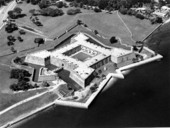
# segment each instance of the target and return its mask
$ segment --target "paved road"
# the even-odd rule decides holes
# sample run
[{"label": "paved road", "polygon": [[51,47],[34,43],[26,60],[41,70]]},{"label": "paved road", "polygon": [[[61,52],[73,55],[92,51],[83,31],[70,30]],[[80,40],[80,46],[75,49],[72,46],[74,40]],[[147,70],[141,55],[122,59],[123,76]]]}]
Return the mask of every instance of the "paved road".
[{"label": "paved road", "polygon": [[6,23],[2,23],[4,22],[2,21],[6,19],[8,15],[8,11],[13,10],[17,4],[15,1],[12,1],[12,2],[7,5],[8,6],[3,6],[0,10],[0,30],[5,24]]}]

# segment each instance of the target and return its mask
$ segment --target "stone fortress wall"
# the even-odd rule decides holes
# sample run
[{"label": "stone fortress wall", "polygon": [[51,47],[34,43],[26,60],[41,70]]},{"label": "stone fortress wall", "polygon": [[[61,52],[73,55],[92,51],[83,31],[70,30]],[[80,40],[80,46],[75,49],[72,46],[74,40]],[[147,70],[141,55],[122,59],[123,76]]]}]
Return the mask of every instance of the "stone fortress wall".
[{"label": "stone fortress wall", "polygon": [[[94,77],[93,72],[97,69],[106,64],[110,62],[117,63],[122,63],[126,61],[130,60],[135,57],[132,51],[125,52],[122,49],[122,54],[120,54],[114,55],[111,50],[97,45],[92,43],[88,42],[88,37],[86,36],[82,33],[79,33],[71,39],[71,43],[61,48],[55,50],[51,52],[43,51],[48,54],[47,55],[43,54],[45,56],[41,57],[39,57],[32,55],[27,55],[26,60],[26,62],[31,63],[29,62],[36,64],[44,66],[51,64],[58,66],[56,67],[61,67],[69,71],[70,71],[70,77],[81,86],[83,87],[83,88],[89,84]],[[72,57],[71,56],[82,50],[85,53],[90,54],[88,55],[93,56],[84,62],[81,61]]]}]

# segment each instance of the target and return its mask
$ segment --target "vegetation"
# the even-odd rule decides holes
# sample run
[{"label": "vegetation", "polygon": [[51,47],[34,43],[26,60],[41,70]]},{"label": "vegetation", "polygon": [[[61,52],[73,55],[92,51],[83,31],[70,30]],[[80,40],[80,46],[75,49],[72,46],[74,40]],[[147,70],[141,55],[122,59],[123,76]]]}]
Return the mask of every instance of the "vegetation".
[{"label": "vegetation", "polygon": [[115,36],[112,36],[110,39],[110,43],[113,44],[113,43],[117,43],[118,41]]},{"label": "vegetation", "polygon": [[11,72],[10,78],[13,79],[17,79],[18,81],[18,83],[14,83],[10,85],[10,89],[14,91],[25,90],[27,90],[31,88],[34,88],[34,86],[32,86],[29,82],[29,78],[31,75],[28,71],[21,69],[12,69]]},{"label": "vegetation", "polygon": [[27,15],[25,14],[20,13],[22,12],[22,9],[18,7],[17,7],[15,8],[13,9],[15,10],[8,11],[8,14],[9,18],[14,19],[21,18]]},{"label": "vegetation", "polygon": [[38,44],[38,48],[39,46],[40,45],[45,43],[43,42],[45,42],[43,38],[35,38],[34,43]]},{"label": "vegetation", "polygon": [[8,3],[12,1],[13,0],[0,0],[0,7],[3,6],[4,6]]},{"label": "vegetation", "polygon": [[80,9],[69,9],[67,12],[68,15],[75,15],[82,12],[81,11]]},{"label": "vegetation", "polygon": [[7,24],[5,29],[7,33],[12,33],[14,31],[18,30],[18,26],[14,23],[10,23],[8,24]]},{"label": "vegetation", "polygon": [[63,15],[65,13],[60,9],[56,9],[58,8],[54,9],[49,7],[48,8],[44,8],[40,10],[39,9],[40,15],[47,16],[49,16],[54,17]]}]

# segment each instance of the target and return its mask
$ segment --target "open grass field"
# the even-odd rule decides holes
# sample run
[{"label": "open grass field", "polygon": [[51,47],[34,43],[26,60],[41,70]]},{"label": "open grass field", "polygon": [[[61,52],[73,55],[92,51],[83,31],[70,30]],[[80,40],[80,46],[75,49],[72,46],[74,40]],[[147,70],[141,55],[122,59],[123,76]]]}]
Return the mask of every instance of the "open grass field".
[{"label": "open grass field", "polygon": [[142,40],[156,28],[159,24],[151,25],[150,21],[148,20],[143,20],[137,19],[137,18],[133,16],[123,15],[119,13],[119,14],[127,25],[131,31],[133,35],[134,40],[138,41],[139,40],[141,41]]},{"label": "open grass field", "polygon": [[[16,41],[14,42],[14,46],[13,46],[17,51],[21,51],[27,49],[35,47],[37,47],[37,44],[34,43],[34,39],[37,37],[40,37],[31,33],[26,32],[26,34],[24,35],[20,35],[19,32],[20,29],[16,31],[15,31],[12,33],[7,33],[5,30],[5,25],[0,31],[0,55],[3,55],[3,53],[11,53],[11,46],[9,46],[7,45],[8,39],[7,41],[7,36],[10,36],[11,35],[15,37]],[[19,36],[24,40],[23,42],[19,42],[17,38]]]},{"label": "open grass field", "polygon": [[[123,43],[132,44],[133,44],[133,42],[130,36],[129,32],[118,16],[116,12],[113,12],[113,14],[108,14],[103,12],[101,13],[95,13],[91,11],[82,9],[82,13],[74,16],[70,16],[66,14],[67,9],[65,8],[63,9],[65,13],[63,16],[55,17],[50,17],[38,16],[40,20],[43,24],[45,26],[41,27],[37,27],[30,21],[29,17],[31,16],[28,8],[32,9],[34,8],[38,9],[38,6],[28,5],[22,4],[24,5],[19,5],[23,10],[23,12],[27,14],[27,17],[22,18],[17,20],[19,23],[23,23],[29,26],[31,26],[37,29],[42,31],[47,35],[52,38],[56,37],[57,36],[71,25],[75,23],[78,19],[82,20],[85,23],[93,30],[97,30],[100,34],[108,38],[113,37],[111,36],[116,36],[120,37]],[[158,25],[151,25],[149,21],[145,20],[141,20],[136,18],[132,16],[127,16],[119,14],[132,32],[134,41],[135,40],[141,40],[152,31],[154,30],[154,28]]]},{"label": "open grass field", "polygon": [[[15,119],[25,114],[25,113],[29,113],[28,114],[32,111],[39,108],[44,106],[45,105],[54,101],[56,101],[54,100],[58,98],[59,97],[55,94],[51,93],[47,93],[43,95],[28,102],[18,106],[11,110],[6,113],[3,114],[0,118],[0,126],[5,124],[6,123]],[[1,118],[2,117],[4,118]]]},{"label": "open grass field", "polygon": [[47,90],[48,89],[37,89],[39,90],[35,90],[24,92],[18,93],[12,94],[14,93],[0,93],[0,98],[1,96],[0,101],[0,111],[5,109],[5,108],[9,107],[14,104],[25,99],[35,95],[38,93],[41,93]]}]

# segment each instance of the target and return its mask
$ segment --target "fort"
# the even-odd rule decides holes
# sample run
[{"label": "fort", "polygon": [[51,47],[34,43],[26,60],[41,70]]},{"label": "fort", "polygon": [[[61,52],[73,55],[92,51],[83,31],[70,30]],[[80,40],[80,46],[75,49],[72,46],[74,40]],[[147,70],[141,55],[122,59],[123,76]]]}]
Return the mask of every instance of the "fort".
[{"label": "fort", "polygon": [[84,33],[79,31],[76,35],[71,38],[71,42],[68,44],[58,49],[56,49],[52,51],[44,50],[32,53],[27,55],[25,59],[25,62],[43,66],[46,66],[50,64],[54,65],[59,68],[62,68],[69,71],[70,72],[70,76],[69,77],[73,80],[83,88],[84,88],[89,85],[94,78],[95,76],[95,71],[102,66],[103,66],[110,62],[114,64],[120,64],[130,60],[131,61],[135,56],[134,52],[133,51],[131,47],[129,50],[127,49],[113,47],[112,49],[108,49],[101,46],[99,46],[88,41],[89,37]]}]

